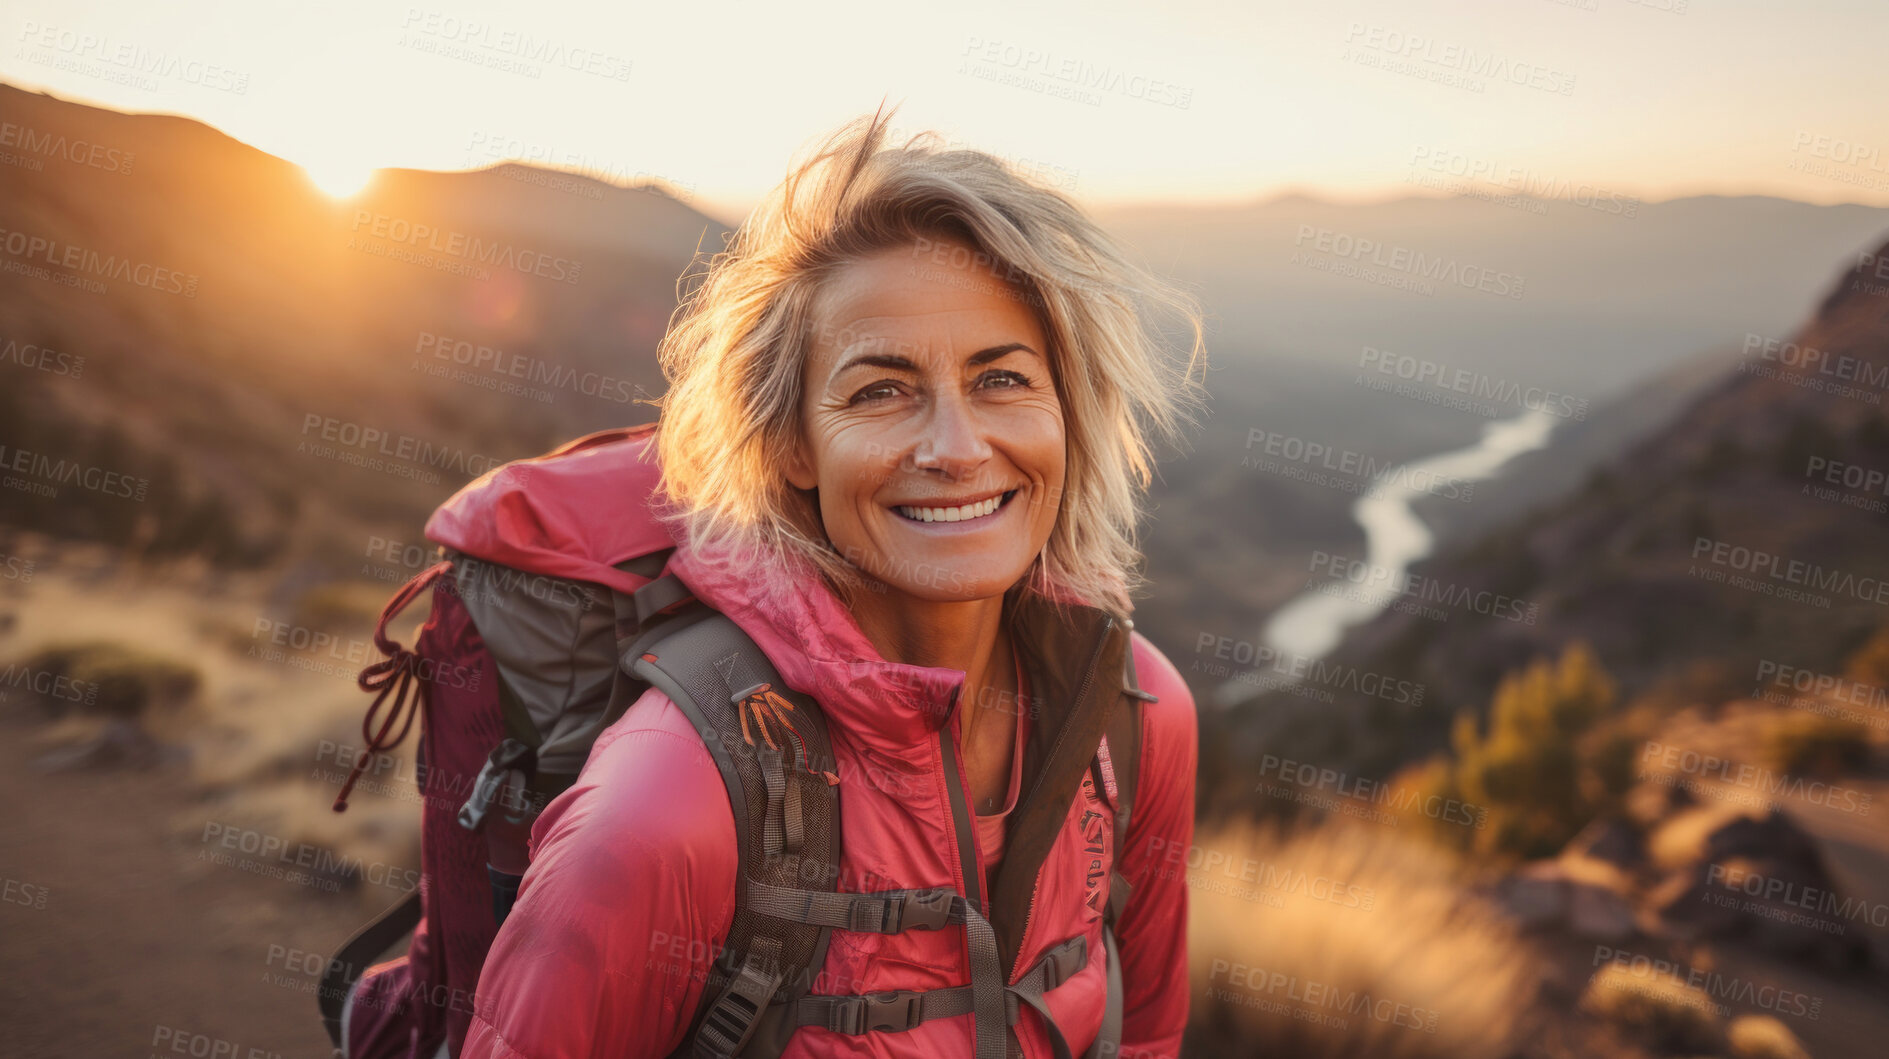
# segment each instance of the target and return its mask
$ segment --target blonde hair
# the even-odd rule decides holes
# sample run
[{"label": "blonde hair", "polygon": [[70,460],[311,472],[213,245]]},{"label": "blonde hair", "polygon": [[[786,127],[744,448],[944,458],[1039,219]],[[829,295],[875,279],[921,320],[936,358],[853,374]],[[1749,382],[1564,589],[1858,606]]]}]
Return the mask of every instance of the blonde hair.
[{"label": "blonde hair", "polygon": [[[801,401],[819,288],[838,268],[875,251],[935,239],[967,243],[1027,297],[1049,339],[1051,370],[1064,411],[1067,463],[1061,505],[1051,536],[1020,586],[1055,602],[1077,599],[1125,617],[1142,582],[1136,528],[1153,471],[1150,433],[1177,444],[1203,389],[1194,376],[1206,367],[1201,314],[1194,299],[1138,265],[1067,197],[1026,179],[984,151],[939,149],[936,133],[920,133],[901,147],[885,146],[889,112],[853,120],[833,134],[753,211],[703,273],[684,277],[684,298],[657,354],[669,385],[656,438],[667,511],[694,543],[728,550],[744,562],[811,563],[845,600],[873,582],[827,541],[815,500],[789,484],[782,469],[802,437]],[[1177,317],[1190,338],[1181,363],[1155,323],[1163,312]]]}]

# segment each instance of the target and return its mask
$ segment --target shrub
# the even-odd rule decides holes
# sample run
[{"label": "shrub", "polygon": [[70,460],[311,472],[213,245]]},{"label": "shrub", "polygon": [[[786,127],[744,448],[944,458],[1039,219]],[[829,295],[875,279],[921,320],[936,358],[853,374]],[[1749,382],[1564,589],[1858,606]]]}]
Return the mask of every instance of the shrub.
[{"label": "shrub", "polygon": [[1417,790],[1407,804],[1424,807],[1433,794],[1488,811],[1483,827],[1470,828],[1415,812],[1412,819],[1428,820],[1436,836],[1481,854],[1499,854],[1530,858],[1554,854],[1596,815],[1613,808],[1632,782],[1632,739],[1603,725],[1615,702],[1615,684],[1585,644],[1575,642],[1554,662],[1540,660],[1502,680],[1492,701],[1486,729],[1468,714],[1458,715],[1452,731],[1453,757],[1435,759],[1406,773],[1403,781]]},{"label": "shrub", "polygon": [[47,712],[64,713],[77,709],[128,718],[140,717],[155,707],[166,708],[180,706],[193,697],[201,685],[201,676],[196,667],[105,640],[45,647],[11,667],[33,678]]},{"label": "shrub", "polygon": [[1777,771],[1797,775],[1835,776],[1861,769],[1867,765],[1870,752],[1870,732],[1864,725],[1856,721],[1813,713],[1789,712],[1775,718],[1765,732],[1762,751],[1767,764]]}]

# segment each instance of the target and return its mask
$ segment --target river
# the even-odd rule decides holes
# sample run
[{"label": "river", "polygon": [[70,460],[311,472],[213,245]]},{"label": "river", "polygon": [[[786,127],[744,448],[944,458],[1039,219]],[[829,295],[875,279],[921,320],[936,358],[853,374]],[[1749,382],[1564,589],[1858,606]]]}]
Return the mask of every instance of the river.
[{"label": "river", "polygon": [[[1375,616],[1393,601],[1410,565],[1430,555],[1435,543],[1434,535],[1413,510],[1413,501],[1429,493],[1447,496],[1462,485],[1494,477],[1514,457],[1546,446],[1558,419],[1549,413],[1531,410],[1514,418],[1485,424],[1480,440],[1469,446],[1402,465],[1385,472],[1352,507],[1352,515],[1365,532],[1368,585],[1333,579],[1328,583],[1345,586],[1344,595],[1311,587],[1275,612],[1262,633],[1262,642],[1284,660],[1315,659],[1333,650],[1347,630]],[[1237,700],[1256,690],[1250,673],[1245,680],[1228,681],[1218,697]]]}]

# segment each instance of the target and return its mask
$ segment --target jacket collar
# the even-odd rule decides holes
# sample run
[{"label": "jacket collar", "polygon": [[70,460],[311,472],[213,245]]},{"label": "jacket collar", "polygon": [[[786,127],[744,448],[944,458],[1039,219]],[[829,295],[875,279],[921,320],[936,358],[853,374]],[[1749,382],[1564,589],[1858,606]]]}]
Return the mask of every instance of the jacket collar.
[{"label": "jacket collar", "polygon": [[[848,608],[810,563],[783,570],[776,559],[746,561],[681,540],[668,568],[699,598],[731,618],[756,641],[791,687],[817,698],[833,725],[852,740],[891,750],[931,738],[951,717],[966,676],[963,670],[905,664],[883,659]],[[1029,679],[1036,720],[1025,761],[1025,777],[1034,775],[1042,753],[1070,714],[1094,710],[1096,703],[1077,703],[1088,661],[1096,658],[1097,685],[1118,690],[1120,666],[1106,668],[1109,655],[1119,659],[1126,642],[1126,628],[1105,611],[1075,599],[1058,606],[1049,600],[1014,592],[1006,600],[1006,616]]]}]

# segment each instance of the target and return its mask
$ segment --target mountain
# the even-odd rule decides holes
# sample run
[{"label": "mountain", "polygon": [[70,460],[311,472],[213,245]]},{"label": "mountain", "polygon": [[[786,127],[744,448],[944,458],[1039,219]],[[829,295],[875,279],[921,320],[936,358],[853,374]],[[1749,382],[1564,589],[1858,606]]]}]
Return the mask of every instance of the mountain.
[{"label": "mountain", "polygon": [[1099,218],[1155,264],[1195,288],[1216,316],[1218,346],[1234,355],[1299,358],[1341,368],[1376,367],[1391,357],[1398,369],[1482,373],[1494,381],[1554,390],[1597,405],[1705,349],[1742,344],[1747,332],[1778,340],[1797,322],[1825,276],[1852,261],[1861,234],[1889,231],[1889,209],[1856,205],[1821,206],[1762,196],[1697,196],[1649,204],[1621,196],[1491,197],[1466,184],[1461,195],[1359,204],[1329,202],[1298,195],[1241,205],[1131,205],[1099,211]]},{"label": "mountain", "polygon": [[0,289],[0,443],[57,479],[62,466],[143,484],[136,499],[71,484],[0,491],[0,521],[116,543],[134,557],[200,552],[221,563],[316,555],[357,564],[371,534],[416,533],[430,508],[493,463],[534,454],[580,433],[654,418],[640,401],[663,389],[653,350],[677,303],[677,282],[698,251],[719,251],[727,228],[657,188],[626,189],[575,176],[533,182],[524,167],[501,166],[468,174],[383,170],[363,193],[340,203],[317,191],[299,168],[183,117],[118,114],[0,85],[0,118],[20,130],[0,172],[0,265],[10,273]]}]

